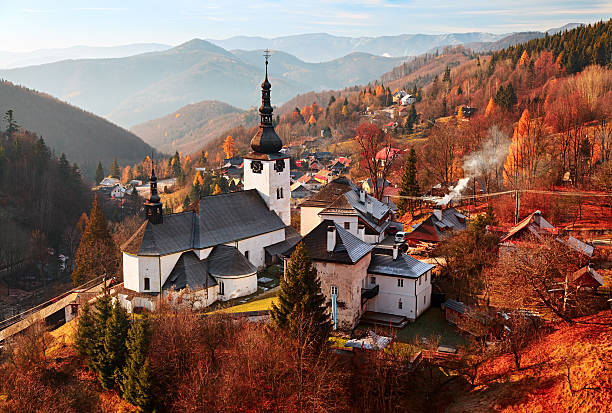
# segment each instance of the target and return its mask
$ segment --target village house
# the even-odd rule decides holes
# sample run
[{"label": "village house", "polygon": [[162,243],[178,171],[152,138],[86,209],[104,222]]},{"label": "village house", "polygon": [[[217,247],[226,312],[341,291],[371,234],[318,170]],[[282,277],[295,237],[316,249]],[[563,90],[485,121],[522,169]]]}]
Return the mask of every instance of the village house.
[{"label": "village house", "polygon": [[390,208],[355,185],[347,177],[341,176],[336,178],[310,198],[305,200],[300,206],[300,233],[303,237],[316,227],[322,221],[327,219],[332,220],[340,225],[350,233],[368,243],[375,244],[381,242],[385,236],[385,230],[389,225],[391,214]]},{"label": "village house", "polygon": [[413,104],[416,102],[416,98],[415,96],[411,94],[406,94],[408,95],[403,96],[400,100],[402,106],[408,106]]},{"label": "village house", "polygon": [[[395,316],[400,320],[413,321],[429,307],[431,302],[431,271],[435,267],[400,252],[396,244],[392,250],[375,250],[374,246],[364,241],[351,233],[340,223],[327,219],[321,222],[302,239],[316,269],[321,282],[321,289],[327,300],[327,305],[330,310],[335,328],[349,331],[355,327],[366,313],[370,314],[369,318],[375,318],[381,314]],[[292,249],[283,255],[286,259],[290,256]]]},{"label": "village house", "polygon": [[431,215],[424,220],[414,226],[411,232],[406,235],[405,240],[411,246],[415,246],[420,243],[437,243],[442,241],[453,235],[456,231],[462,231],[467,228],[466,217],[454,208],[449,208],[443,209],[440,207],[436,207]]},{"label": "village house", "polygon": [[109,177],[105,177],[101,182],[100,180],[99,186],[106,187],[111,187],[111,188],[118,184],[122,183],[121,182],[119,179],[108,176]]},{"label": "village house", "polygon": [[399,90],[393,94],[392,99],[394,103],[399,103],[407,94],[407,92],[403,90]]},{"label": "village house", "polygon": [[297,181],[293,184],[292,184],[290,188],[291,192],[291,200],[298,200],[306,198],[312,195],[312,191],[311,191],[305,187],[305,185],[298,181]]},{"label": "village house", "polygon": [[200,198],[198,213],[192,211],[163,215],[154,167],[150,179],[150,197],[144,202],[146,220],[122,247],[124,285],[118,292],[118,299],[126,309],[133,310],[138,307],[153,309],[160,295],[165,295],[175,302],[186,303],[193,307],[205,307],[218,300],[226,300],[251,294],[257,291],[257,269],[266,265],[266,247],[288,248],[293,245],[286,242],[290,215],[289,157],[279,152],[283,143],[274,130],[266,63],[266,77],[262,85],[261,121],[258,131],[251,141],[252,152],[244,157],[244,190]]},{"label": "village house", "polygon": [[[372,182],[371,178],[368,178],[362,182],[362,187],[368,194],[373,194],[374,190],[373,180]],[[378,178],[377,181],[378,187],[379,189],[384,188],[382,189],[392,186],[391,182],[387,180],[382,181],[384,180],[382,178]]]}]

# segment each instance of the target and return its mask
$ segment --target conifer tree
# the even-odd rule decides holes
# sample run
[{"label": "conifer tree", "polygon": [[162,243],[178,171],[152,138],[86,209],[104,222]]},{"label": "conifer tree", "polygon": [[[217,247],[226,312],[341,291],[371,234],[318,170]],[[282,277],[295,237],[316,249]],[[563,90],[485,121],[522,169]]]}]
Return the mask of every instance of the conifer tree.
[{"label": "conifer tree", "polygon": [[126,342],[129,325],[126,311],[116,301],[112,308],[110,316],[107,320],[102,338],[103,346],[98,348],[103,352],[98,354],[97,367],[98,373],[98,378],[103,388],[107,390],[113,388],[115,383],[119,378],[125,363],[126,349]]},{"label": "conifer tree", "polygon": [[188,209],[191,203],[190,199],[189,194],[187,194],[184,200],[183,205],[183,209],[184,211]]},{"label": "conifer tree", "polygon": [[313,350],[319,348],[327,341],[331,328],[330,318],[325,308],[325,298],[321,292],[321,285],[315,269],[303,243],[299,243],[288,261],[285,275],[281,279],[280,291],[278,298],[278,305],[273,303],[270,315],[273,325],[278,328],[284,330],[293,337],[312,346]]},{"label": "conifer tree", "polygon": [[115,274],[119,267],[119,260],[118,251],[108,229],[107,224],[97,198],[98,197],[94,197],[91,212],[77,250],[75,262],[76,264],[76,270],[72,273],[72,277],[74,285],[79,285],[86,281],[105,274],[109,277]]},{"label": "conifer tree", "polygon": [[113,159],[113,160],[110,171],[110,176],[113,178],[119,179],[121,174],[121,171],[117,161],[117,157],[115,156]]},{"label": "conifer tree", "polygon": [[97,166],[96,173],[96,184],[98,184],[103,180],[105,176],[103,167],[100,161]]},{"label": "conifer tree", "polygon": [[81,310],[81,314],[79,315],[78,326],[75,339],[75,346],[79,354],[83,357],[88,357],[91,353],[92,344],[95,336],[95,332],[94,315],[92,314],[92,310],[89,303],[85,303]]},{"label": "conifer tree", "polygon": [[[400,190],[400,196],[407,196],[414,197],[419,195],[419,186],[417,181],[416,154],[415,149],[411,148],[408,156],[405,161]],[[408,210],[412,211],[414,203],[410,200],[400,198],[398,204],[398,208],[401,215],[404,215]]]},{"label": "conifer tree", "polygon": [[147,409],[151,404],[151,375],[150,366],[147,357],[150,334],[148,319],[146,318],[141,321],[134,323],[129,329],[126,345],[127,354],[126,357],[126,362],[121,375],[121,380],[119,384],[123,399],[143,409]]},{"label": "conifer tree", "polygon": [[93,314],[93,333],[88,346],[88,367],[97,374],[100,370],[105,353],[104,346],[104,338],[105,338],[107,322],[111,316],[112,312],[112,301],[110,295],[104,294],[95,302],[95,310]]}]

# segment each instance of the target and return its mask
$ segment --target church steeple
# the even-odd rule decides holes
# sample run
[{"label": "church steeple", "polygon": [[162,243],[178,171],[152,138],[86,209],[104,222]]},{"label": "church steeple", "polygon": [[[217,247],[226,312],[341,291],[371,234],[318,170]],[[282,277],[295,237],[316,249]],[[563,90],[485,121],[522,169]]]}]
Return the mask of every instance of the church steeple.
[{"label": "church steeple", "polygon": [[270,51],[266,49],[264,53],[266,69],[264,82],[261,84],[262,92],[262,103],[259,110],[261,120],[258,131],[251,141],[251,147],[254,152],[268,154],[278,153],[282,147],[282,141],[275,131],[273,123],[273,109],[271,104],[270,93],[271,85],[268,80],[268,60],[270,56]]},{"label": "church steeple", "polygon": [[152,163],[152,168],[150,180],[150,195],[149,199],[144,201],[146,219],[147,219],[153,224],[161,224],[163,221],[163,217],[161,199],[158,194],[157,187],[157,178],[155,174],[153,160]]}]

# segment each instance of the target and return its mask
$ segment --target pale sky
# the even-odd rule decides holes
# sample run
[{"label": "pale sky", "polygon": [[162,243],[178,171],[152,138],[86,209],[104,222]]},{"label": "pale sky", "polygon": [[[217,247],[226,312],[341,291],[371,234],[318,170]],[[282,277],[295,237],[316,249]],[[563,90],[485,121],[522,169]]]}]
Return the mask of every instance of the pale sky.
[{"label": "pale sky", "polygon": [[549,29],[573,22],[586,23],[609,19],[612,15],[612,1],[526,0],[473,0],[461,1],[439,0],[269,0],[265,1],[247,0],[199,0],[0,0],[0,51],[23,51],[79,45],[102,46],[152,42],[176,45],[197,37],[219,39],[240,35],[271,37],[306,33],[325,32],[336,35],[357,36],[376,36],[406,33],[427,33],[431,34],[480,31],[498,33]]}]

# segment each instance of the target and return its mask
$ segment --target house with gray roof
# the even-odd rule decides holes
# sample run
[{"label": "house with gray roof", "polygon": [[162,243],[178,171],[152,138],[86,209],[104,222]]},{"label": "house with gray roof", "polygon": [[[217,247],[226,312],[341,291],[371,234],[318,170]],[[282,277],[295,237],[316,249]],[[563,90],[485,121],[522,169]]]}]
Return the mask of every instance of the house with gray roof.
[{"label": "house with gray roof", "polygon": [[301,224],[300,232],[303,237],[324,220],[332,220],[354,235],[367,242],[373,244],[380,242],[384,239],[384,231],[388,226],[392,213],[390,207],[368,194],[344,176],[340,176],[329,183],[318,192],[300,204]]},{"label": "house with gray roof", "polygon": [[150,182],[150,197],[145,202],[145,220],[135,233],[121,246],[124,282],[119,292],[119,301],[128,309],[139,307],[154,308],[161,293],[174,303],[187,304],[193,308],[204,307],[218,300],[228,300],[257,292],[257,270],[269,263],[267,257],[279,255],[299,241],[299,235],[287,228],[290,223],[290,198],[289,157],[280,152],[283,143],[274,130],[270,97],[271,86],[268,80],[266,63],[266,77],[262,85],[262,105],[260,109],[261,124],[251,143],[252,152],[244,156],[244,190],[199,198],[199,210],[163,215],[161,199],[157,190],[157,179],[153,166]]},{"label": "house with gray roof", "polygon": [[[351,330],[358,324],[362,317],[374,318],[391,315],[406,322],[414,320],[431,305],[431,275],[434,265],[428,264],[400,252],[397,244],[391,249],[378,249],[353,234],[342,225],[330,218],[321,222],[303,238],[302,242],[311,258],[319,276],[322,292],[327,299],[327,305],[336,329]],[[290,248],[284,255],[285,260],[289,258],[294,248]]]}]

